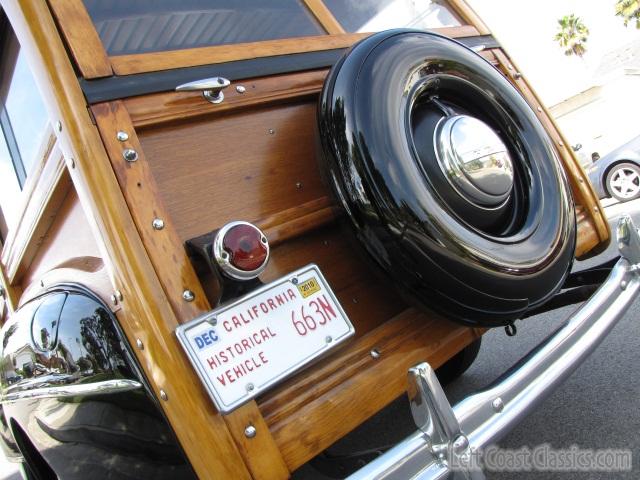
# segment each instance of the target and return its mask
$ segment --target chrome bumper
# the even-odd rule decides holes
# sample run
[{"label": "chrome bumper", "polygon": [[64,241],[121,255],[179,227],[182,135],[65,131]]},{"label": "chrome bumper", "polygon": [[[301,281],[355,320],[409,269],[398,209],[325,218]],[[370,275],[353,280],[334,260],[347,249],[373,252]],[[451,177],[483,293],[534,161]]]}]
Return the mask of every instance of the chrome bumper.
[{"label": "chrome bumper", "polygon": [[470,453],[493,444],[506,434],[570,375],[604,339],[634,300],[640,287],[640,237],[630,217],[625,216],[619,220],[616,234],[621,257],[605,282],[582,307],[578,310],[558,329],[489,387],[466,398],[453,407],[449,403],[432,369],[426,362],[409,370],[409,394],[413,416],[419,428],[416,432],[352,475],[349,479],[462,479],[483,479],[484,474],[469,464]]}]

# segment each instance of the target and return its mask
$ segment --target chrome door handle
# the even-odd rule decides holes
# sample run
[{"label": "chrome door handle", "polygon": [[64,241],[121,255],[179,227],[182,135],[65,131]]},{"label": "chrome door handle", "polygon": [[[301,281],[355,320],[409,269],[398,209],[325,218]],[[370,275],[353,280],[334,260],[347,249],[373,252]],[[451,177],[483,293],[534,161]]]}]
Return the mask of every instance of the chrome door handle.
[{"label": "chrome door handle", "polygon": [[228,79],[221,77],[214,77],[206,79],[198,80],[180,85],[176,87],[175,91],[202,91],[205,99],[212,103],[216,104],[221,103],[224,99],[223,89],[227,88],[231,83]]}]

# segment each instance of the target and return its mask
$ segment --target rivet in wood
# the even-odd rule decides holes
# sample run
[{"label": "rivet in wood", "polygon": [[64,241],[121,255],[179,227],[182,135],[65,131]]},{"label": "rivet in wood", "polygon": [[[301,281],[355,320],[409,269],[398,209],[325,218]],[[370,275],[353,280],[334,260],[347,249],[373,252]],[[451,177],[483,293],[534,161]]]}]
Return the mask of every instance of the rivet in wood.
[{"label": "rivet in wood", "polygon": [[303,185],[302,182],[296,182],[296,185],[295,185],[297,189],[302,189]]},{"label": "rivet in wood", "polygon": [[269,134],[273,135],[275,134],[275,130],[273,129],[269,129],[268,132]]},{"label": "rivet in wood", "polygon": [[128,140],[129,139],[129,135],[126,132],[122,131],[118,131],[116,135],[117,140],[121,142],[124,142]]},{"label": "rivet in wood", "polygon": [[163,390],[160,390],[160,398],[164,401],[168,401],[168,397],[167,393]]},{"label": "rivet in wood", "polygon": [[522,74],[519,72],[515,72],[513,75],[514,79],[517,79],[515,80],[522,78]]},{"label": "rivet in wood", "polygon": [[256,428],[252,425],[249,425],[245,428],[244,433],[247,438],[253,438],[256,436],[257,432]]},{"label": "rivet in wood", "polygon": [[114,294],[112,294],[110,298],[112,303],[114,304],[112,305],[116,305],[118,304],[118,300],[116,295]]},{"label": "rivet in wood", "polygon": [[379,350],[376,348],[375,348],[370,351],[370,355],[373,359],[377,359],[380,358],[381,354]]},{"label": "rivet in wood", "polygon": [[561,140],[559,143],[559,146],[563,147],[564,145],[564,144]]},{"label": "rivet in wood", "polygon": [[123,299],[123,295],[120,290],[116,290],[114,293],[118,301],[122,301]]},{"label": "rivet in wood", "polygon": [[584,179],[580,178],[578,179],[579,183],[584,183]]},{"label": "rivet in wood", "polygon": [[537,108],[538,112],[542,112],[542,107],[538,106]]},{"label": "rivet in wood", "polygon": [[139,339],[136,340],[136,345],[139,350],[144,350],[144,346],[143,342]]},{"label": "rivet in wood", "polygon": [[162,230],[164,227],[164,222],[163,220],[159,218],[155,218],[152,222],[152,227],[156,230]]},{"label": "rivet in wood", "polygon": [[57,121],[56,124],[56,130],[59,132],[63,131],[62,130],[62,125],[60,121]]},{"label": "rivet in wood", "polygon": [[355,298],[352,298],[352,302],[355,304],[359,303],[358,302],[357,298],[353,297]]},{"label": "rivet in wood", "polygon": [[125,149],[123,152],[123,156],[126,161],[129,162],[134,162],[138,160],[138,154],[135,150],[131,149]]},{"label": "rivet in wood", "polygon": [[190,290],[186,289],[188,290],[184,290],[182,296],[184,300],[188,302],[192,302],[195,298],[195,294]]},{"label": "rivet in wood", "polygon": [[599,209],[596,205],[594,208],[594,212],[599,212]]},{"label": "rivet in wood", "polygon": [[242,94],[246,92],[246,88],[242,85],[237,85],[236,87],[236,91],[241,94]]}]

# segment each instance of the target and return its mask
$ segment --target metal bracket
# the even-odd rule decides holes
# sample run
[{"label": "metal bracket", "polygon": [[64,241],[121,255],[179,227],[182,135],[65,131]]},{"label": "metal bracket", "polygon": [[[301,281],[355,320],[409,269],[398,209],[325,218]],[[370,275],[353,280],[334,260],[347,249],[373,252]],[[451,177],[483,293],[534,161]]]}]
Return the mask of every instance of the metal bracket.
[{"label": "metal bracket", "polygon": [[640,237],[632,219],[629,215],[625,214],[619,219],[616,231],[618,248],[622,257],[629,261],[633,266],[640,264]]},{"label": "metal bracket", "polygon": [[469,441],[462,431],[454,412],[432,368],[428,363],[424,362],[410,369],[408,373],[408,393],[412,415],[417,426],[427,437],[431,454],[438,459],[442,466],[451,471],[452,477],[447,477],[456,480],[466,479],[481,480],[485,479],[483,472],[473,466]]}]

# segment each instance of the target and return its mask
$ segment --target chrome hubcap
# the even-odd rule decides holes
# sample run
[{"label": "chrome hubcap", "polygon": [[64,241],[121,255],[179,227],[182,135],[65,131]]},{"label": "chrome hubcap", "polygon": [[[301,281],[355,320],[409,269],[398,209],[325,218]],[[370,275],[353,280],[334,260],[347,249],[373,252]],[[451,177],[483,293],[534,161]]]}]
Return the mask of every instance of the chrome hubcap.
[{"label": "chrome hubcap", "polygon": [[636,171],[632,169],[623,167],[616,171],[611,178],[610,185],[617,195],[623,198],[631,198],[637,195],[640,191],[640,177]]},{"label": "chrome hubcap", "polygon": [[496,208],[507,202],[513,186],[513,164],[506,147],[496,133],[485,123],[473,117],[465,115],[457,115],[442,119],[437,126],[434,135],[434,144],[440,168],[454,190],[470,203],[485,208]]}]

